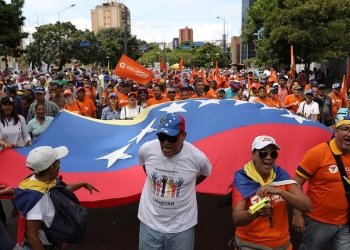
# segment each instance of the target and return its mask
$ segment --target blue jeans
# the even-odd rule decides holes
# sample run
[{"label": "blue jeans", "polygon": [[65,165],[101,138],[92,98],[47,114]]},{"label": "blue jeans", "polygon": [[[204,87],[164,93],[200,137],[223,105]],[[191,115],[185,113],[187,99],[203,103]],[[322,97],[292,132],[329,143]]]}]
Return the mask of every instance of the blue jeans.
[{"label": "blue jeans", "polygon": [[150,228],[146,225],[140,221],[139,245],[139,250],[194,250],[194,227],[193,227],[182,232],[176,233],[161,233],[154,230]]},{"label": "blue jeans", "polygon": [[331,240],[332,246],[332,250],[346,250],[350,249],[350,242],[349,225],[334,225],[328,224],[321,222],[316,221],[307,217],[306,216],[305,229],[305,233],[302,239],[302,241],[299,247],[299,250],[320,250],[326,245],[329,240]]},{"label": "blue jeans", "polygon": [[5,228],[4,224],[0,221],[0,250],[9,250],[13,249],[13,248],[15,244],[13,244]]}]

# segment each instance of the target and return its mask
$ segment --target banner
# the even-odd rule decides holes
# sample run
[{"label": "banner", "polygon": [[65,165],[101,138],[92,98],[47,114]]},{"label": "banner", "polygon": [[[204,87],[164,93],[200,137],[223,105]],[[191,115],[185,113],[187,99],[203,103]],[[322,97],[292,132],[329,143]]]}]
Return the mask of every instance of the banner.
[{"label": "banner", "polygon": [[135,61],[123,54],[116,66],[114,73],[122,78],[129,78],[133,80],[138,83],[145,84],[149,82],[152,78],[153,76],[153,72],[147,69]]}]

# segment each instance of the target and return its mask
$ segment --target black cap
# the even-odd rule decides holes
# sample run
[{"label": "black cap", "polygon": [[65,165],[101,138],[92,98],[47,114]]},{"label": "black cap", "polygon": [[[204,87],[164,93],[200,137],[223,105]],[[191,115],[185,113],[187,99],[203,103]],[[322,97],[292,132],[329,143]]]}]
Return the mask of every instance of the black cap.
[{"label": "black cap", "polygon": [[1,105],[7,102],[11,102],[13,105],[13,99],[10,97],[6,97],[8,96],[1,98]]}]

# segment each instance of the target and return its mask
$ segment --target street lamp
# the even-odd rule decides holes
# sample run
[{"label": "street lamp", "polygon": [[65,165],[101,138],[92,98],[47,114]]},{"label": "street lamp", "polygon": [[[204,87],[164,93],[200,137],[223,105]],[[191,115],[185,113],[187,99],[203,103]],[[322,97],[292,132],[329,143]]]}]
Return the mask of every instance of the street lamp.
[{"label": "street lamp", "polygon": [[216,18],[219,19],[222,21],[223,21],[224,27],[223,43],[223,59],[225,63],[225,59],[226,45],[226,38],[227,40],[226,35],[225,23],[226,25],[227,23],[225,20],[225,16],[223,19],[219,17]]},{"label": "street lamp", "polygon": [[63,70],[62,69],[62,52],[61,39],[62,41],[61,36],[61,32],[60,17],[60,13],[70,8],[75,6],[75,4],[73,4],[68,7],[64,9],[59,12],[58,13],[58,23],[59,27],[58,25],[59,31],[58,29],[59,33],[59,56],[60,56],[59,71]]}]

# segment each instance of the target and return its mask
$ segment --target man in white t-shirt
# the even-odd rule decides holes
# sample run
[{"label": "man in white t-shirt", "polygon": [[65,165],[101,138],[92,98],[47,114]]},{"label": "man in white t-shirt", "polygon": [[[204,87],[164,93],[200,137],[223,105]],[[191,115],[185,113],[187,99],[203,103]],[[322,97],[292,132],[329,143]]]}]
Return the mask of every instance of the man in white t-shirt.
[{"label": "man in white t-shirt", "polygon": [[183,249],[190,250],[194,248],[194,227],[197,223],[198,216],[195,186],[200,183],[211,173],[212,167],[207,157],[201,151],[191,144],[184,141],[186,137],[185,125],[185,121],[183,117],[179,115],[169,113],[161,117],[157,135],[158,139],[147,142],[140,147],[139,154],[139,162],[143,167],[147,177],[143,188],[139,206],[138,217],[140,219],[139,250],[154,249]]},{"label": "man in white t-shirt", "polygon": [[310,90],[305,91],[304,98],[305,96],[305,101],[301,102],[297,111],[297,114],[309,120],[318,121],[319,115],[320,114],[319,110],[319,106],[317,102],[313,101],[313,96],[312,89],[308,89]]}]

